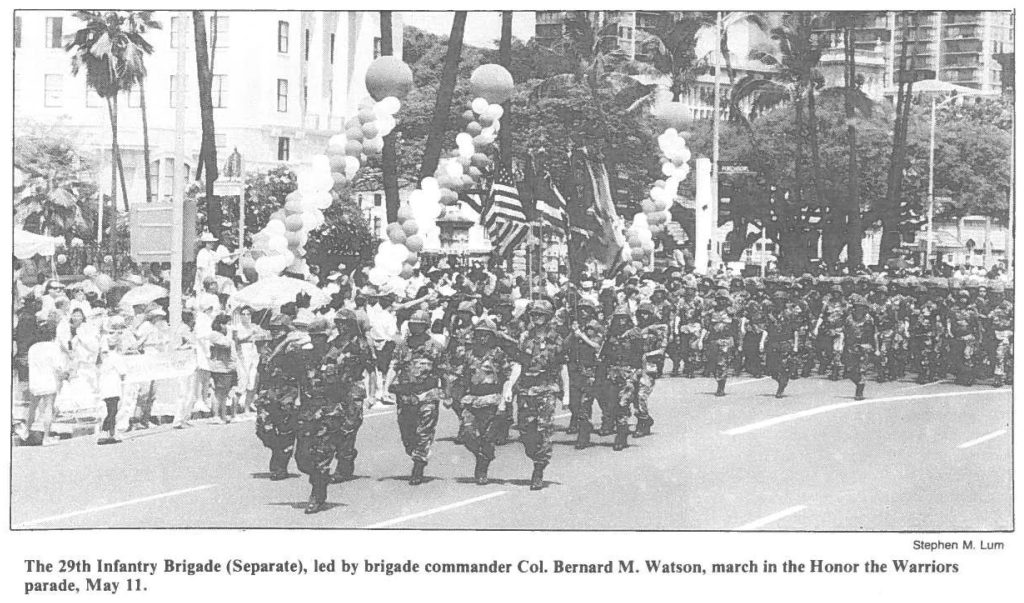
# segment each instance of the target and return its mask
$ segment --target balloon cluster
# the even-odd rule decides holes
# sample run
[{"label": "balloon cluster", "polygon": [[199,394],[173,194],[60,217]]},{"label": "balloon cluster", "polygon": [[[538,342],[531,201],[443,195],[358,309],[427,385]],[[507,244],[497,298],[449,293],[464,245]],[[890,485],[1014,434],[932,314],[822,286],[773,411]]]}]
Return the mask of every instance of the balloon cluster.
[{"label": "balloon cluster", "polygon": [[259,257],[250,264],[247,259],[240,264],[244,272],[251,268],[261,278],[277,275],[284,271],[304,276],[310,274],[304,258],[306,253],[304,247],[308,239],[309,232],[324,225],[324,210],[332,204],[331,188],[334,184],[329,158],[324,155],[313,156],[311,167],[299,171],[297,175],[297,189],[286,196],[284,207],[271,214],[268,224],[253,236],[253,250]]},{"label": "balloon cluster", "polygon": [[436,178],[428,177],[421,182],[420,188],[412,192],[408,201],[400,206],[398,212],[398,221],[388,224],[386,228],[386,240],[381,242],[374,259],[374,266],[368,273],[369,282],[377,286],[389,286],[394,289],[404,289],[404,279],[410,278],[419,261],[419,254],[424,248],[426,239],[436,237],[438,229],[436,221],[441,211],[441,188]]},{"label": "balloon cluster", "polygon": [[684,138],[676,127],[684,127],[690,120],[689,109],[681,103],[673,102],[663,106],[657,115],[659,121],[668,126],[657,139],[661,155],[661,166],[665,180],[657,180],[651,188],[647,198],[641,202],[642,212],[636,214],[627,233],[627,247],[623,248],[622,256],[625,261],[642,262],[648,260],[654,250],[653,235],[662,231],[671,220],[670,210],[678,193],[679,186],[689,173],[689,162],[691,155]]},{"label": "balloon cluster", "polygon": [[494,161],[487,155],[492,149],[501,126],[500,121],[505,112],[501,104],[510,99],[514,89],[514,82],[510,73],[501,65],[487,64],[474,69],[470,79],[471,93],[475,96],[469,107],[463,114],[464,130],[456,138],[457,148],[440,162],[434,175],[442,189],[441,204],[454,206],[458,201],[458,191],[480,184],[485,174],[493,168]]},{"label": "balloon cluster", "polygon": [[368,98],[360,103],[357,115],[346,122],[344,134],[333,135],[329,141],[327,150],[333,185],[338,188],[343,187],[371,157],[380,156],[384,146],[383,137],[391,133],[398,123],[395,116],[401,107],[400,98],[393,96],[388,96],[378,101]]}]

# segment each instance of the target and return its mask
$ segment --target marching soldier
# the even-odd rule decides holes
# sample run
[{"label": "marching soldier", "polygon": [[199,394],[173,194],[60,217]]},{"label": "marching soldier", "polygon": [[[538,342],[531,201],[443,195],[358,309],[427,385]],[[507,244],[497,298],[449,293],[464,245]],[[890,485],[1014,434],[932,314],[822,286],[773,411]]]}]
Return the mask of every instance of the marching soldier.
[{"label": "marching soldier", "polygon": [[844,321],[843,336],[847,375],[855,385],[855,400],[863,400],[865,386],[864,377],[866,372],[868,359],[878,347],[878,336],[873,318],[869,313],[869,305],[866,299],[860,294],[853,294],[850,301],[852,308],[851,312]]},{"label": "marching soldier", "polygon": [[673,368],[672,375],[677,377],[681,365],[683,369],[683,375],[688,378],[693,378],[695,369],[698,365],[700,353],[698,349],[702,334],[702,316],[706,304],[703,298],[698,296],[696,285],[693,281],[684,282],[683,291],[675,309],[675,322],[674,326],[675,340],[674,345],[670,345],[669,352],[673,361]]},{"label": "marching soldier", "polygon": [[335,435],[334,444],[337,461],[336,470],[331,480],[333,484],[353,479],[354,471],[354,462],[358,454],[355,445],[356,437],[363,420],[363,409],[367,394],[364,377],[375,371],[376,363],[373,349],[361,332],[355,312],[349,309],[340,309],[333,320],[337,331],[336,337],[330,341],[322,365],[322,369],[327,387],[327,396],[333,405],[329,412],[330,422],[338,424],[330,426]]},{"label": "marching soldier", "polygon": [[614,452],[624,450],[627,446],[629,430],[628,422],[630,410],[639,394],[641,377],[644,371],[644,356],[645,344],[644,337],[640,329],[634,327],[628,307],[622,305],[614,311],[604,344],[600,354],[600,360],[606,364],[606,376],[609,393],[615,397],[614,405],[616,426],[616,435],[613,447]]},{"label": "marching soldier", "polygon": [[506,404],[511,403],[514,391],[518,398],[518,421],[526,454],[534,463],[530,489],[540,491],[543,487],[543,473],[551,458],[552,450],[551,438],[554,428],[553,417],[558,398],[569,392],[564,339],[556,332],[550,323],[554,313],[551,303],[546,300],[538,300],[531,303],[528,311],[531,323],[529,330],[522,336],[510,377],[504,388],[503,397]]},{"label": "marching soldier", "polygon": [[415,486],[422,484],[431,446],[434,440],[438,418],[439,405],[444,395],[439,382],[445,348],[429,335],[430,315],[424,311],[416,311],[408,321],[409,334],[398,343],[386,382],[387,390],[396,395],[398,425],[404,449],[414,462],[409,484]]},{"label": "marching soldier", "polygon": [[758,283],[752,286],[754,293],[750,295],[741,312],[741,318],[740,327],[742,346],[741,352],[743,357],[742,365],[744,369],[755,378],[763,377],[764,365],[762,358],[765,346],[765,310],[761,296],[761,290]]},{"label": "marching soldier", "polygon": [[947,315],[946,335],[950,344],[950,360],[954,369],[957,384],[971,386],[975,380],[974,367],[976,351],[980,340],[981,326],[978,315],[970,303],[970,293],[965,290],[959,290],[956,296],[956,302]]},{"label": "marching soldier", "polygon": [[[566,342],[569,353],[568,373],[570,390],[569,397],[570,408],[574,415],[578,428],[575,449],[582,450],[589,446],[593,425],[591,420],[594,400],[597,395],[599,362],[597,355],[604,338],[604,331],[599,322],[592,317],[585,317],[581,311],[581,320],[589,319],[581,329],[578,323],[574,326],[574,330]],[[602,407],[602,412],[607,413],[606,409]]]},{"label": "marching soldier", "polygon": [[[516,355],[519,341],[524,330],[522,321],[513,315],[514,303],[511,295],[505,294],[499,297],[494,308],[496,315],[495,320],[499,335],[499,343],[505,351],[507,356],[512,358]],[[514,419],[515,400],[513,402],[505,405],[504,420],[499,422],[497,441],[497,445],[503,445],[509,442],[509,431]]]},{"label": "marching soldier", "polygon": [[[465,350],[471,342],[473,337],[473,318],[476,314],[476,308],[474,302],[466,300],[459,303],[453,317],[449,336],[443,361],[447,364],[464,355]],[[458,382],[448,379],[447,374],[442,377],[446,396],[457,418],[461,421],[462,417],[461,400],[465,392],[459,388]],[[461,430],[454,440],[457,445],[462,445]]]},{"label": "marching soldier", "polygon": [[644,342],[643,371],[641,372],[636,400],[636,408],[637,422],[634,434],[635,438],[643,437],[651,434],[651,428],[654,422],[650,415],[647,402],[653,390],[654,385],[663,364],[668,332],[667,326],[659,321],[657,314],[657,309],[652,303],[644,303],[637,309],[637,320],[639,329]]},{"label": "marching soldier", "polygon": [[732,304],[729,291],[722,287],[715,296],[715,308],[706,316],[703,337],[700,348],[707,349],[707,358],[717,384],[716,397],[726,396],[725,389],[728,372],[731,368],[735,351],[735,346],[732,330],[733,318],[730,313]]},{"label": "marching soldier", "polygon": [[881,285],[876,288],[869,301],[871,314],[875,317],[878,334],[878,345],[876,359],[876,379],[879,384],[897,378],[896,367],[897,362],[896,356],[906,332],[906,326],[902,319],[899,299],[889,298],[888,289],[885,285]]},{"label": "marching soldier", "polygon": [[477,485],[487,485],[489,464],[495,457],[495,447],[499,433],[499,424],[505,420],[505,401],[502,396],[503,387],[510,374],[511,362],[499,343],[499,335],[495,323],[489,318],[484,318],[473,327],[471,344],[464,348],[451,366],[453,379],[459,382],[459,391],[464,392],[459,404],[462,410],[460,433],[460,439],[467,449],[474,454],[476,460],[474,478]]},{"label": "marching soldier", "polygon": [[823,375],[829,373],[831,381],[839,381],[842,369],[842,354],[844,347],[843,336],[844,320],[849,311],[849,306],[844,299],[843,287],[836,285],[831,288],[829,297],[824,301],[822,309],[814,329],[820,361],[819,374]]},{"label": "marching soldier", "polygon": [[[655,319],[656,323],[663,326],[667,337],[669,333],[674,320],[674,307],[672,303],[668,301],[668,290],[663,286],[657,285],[651,295],[650,302],[654,309]],[[665,364],[667,357],[666,353],[668,344],[666,339],[665,348],[658,363],[655,378],[663,377]]]},{"label": "marching soldier", "polygon": [[916,380],[918,384],[924,384],[938,378],[938,348],[940,344],[941,328],[940,307],[925,285],[919,285],[916,290],[917,297],[915,310],[911,315],[909,324],[911,361],[918,374]]},{"label": "marching soldier", "polygon": [[270,479],[275,482],[288,478],[287,468],[295,448],[300,383],[305,377],[305,361],[301,341],[287,331],[292,322],[286,315],[278,315],[272,319],[268,327],[273,337],[258,365],[261,373],[259,381],[261,390],[255,402],[256,410],[256,434],[265,447],[272,451],[269,467]]},{"label": "marching soldier", "polygon": [[[368,343],[357,333],[353,323],[352,327],[343,327],[345,339],[337,338],[325,344],[327,350],[322,354],[311,341],[308,348],[308,377],[302,390],[296,456],[297,467],[309,476],[312,492],[305,511],[308,515],[316,513],[326,508],[327,486],[332,481],[342,481],[351,478],[356,452],[354,446],[356,433],[362,422],[362,409],[366,394],[363,378],[375,365]],[[330,329],[330,322],[325,318],[311,321],[308,327],[310,338],[316,335],[326,335]],[[332,480],[329,468],[337,455],[339,462],[337,480]],[[301,324],[302,318],[297,318],[295,322]],[[352,312],[351,321],[356,322]]]},{"label": "marching soldier", "polygon": [[991,289],[991,301],[994,306],[989,314],[990,324],[996,344],[994,354],[994,373],[995,377],[994,386],[998,388],[1005,383],[1012,384],[1013,372],[1013,303],[1004,297],[1004,289],[1000,283]]},{"label": "marching soldier", "polygon": [[783,291],[778,291],[773,294],[774,305],[766,317],[765,332],[765,341],[767,349],[766,361],[768,373],[778,384],[775,398],[782,398],[792,373],[797,372],[799,360],[797,354],[800,347],[800,331],[803,318],[800,310],[796,305],[788,303],[789,295]]}]

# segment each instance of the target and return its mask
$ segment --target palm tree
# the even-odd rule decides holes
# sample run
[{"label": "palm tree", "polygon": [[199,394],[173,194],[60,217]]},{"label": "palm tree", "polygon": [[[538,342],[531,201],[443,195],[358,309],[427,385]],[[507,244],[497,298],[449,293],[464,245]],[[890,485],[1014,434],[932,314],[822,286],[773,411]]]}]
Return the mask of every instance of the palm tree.
[{"label": "palm tree", "polygon": [[[216,143],[212,91],[212,70],[213,54],[216,43],[216,36],[209,46],[203,11],[193,11],[193,19],[202,135],[199,161],[197,168],[197,180],[201,177],[205,168],[205,191],[207,226],[213,235],[219,236],[223,225],[223,214],[219,203],[214,194],[214,183],[219,175],[216,154]],[[209,47],[211,54],[206,54]]]},{"label": "palm tree", "polygon": [[151,178],[151,160],[146,99],[145,92],[145,81],[147,74],[144,61],[144,55],[153,53],[153,46],[142,36],[150,29],[162,29],[161,23],[152,19],[152,11],[133,11],[128,14],[127,19],[128,30],[127,37],[129,42],[125,50],[126,65],[129,82],[139,86],[140,106],[143,128],[143,144],[144,166],[146,198],[147,202],[152,201]]},{"label": "palm tree", "polygon": [[[385,197],[385,205],[387,220],[390,223],[398,221],[398,211],[400,203],[398,179],[397,132],[393,131],[383,138],[384,145],[382,152],[382,178]],[[380,11],[381,56],[393,56],[393,38],[392,15],[391,11]]]},{"label": "palm tree", "polygon": [[[511,170],[513,157],[512,148],[512,120],[511,116],[513,104],[510,99],[503,104],[504,114],[503,121],[505,125],[498,132],[499,147],[501,151],[500,160],[504,168]],[[499,62],[502,66],[511,71],[512,65],[512,57],[511,53],[512,37],[513,11],[502,11],[501,28],[501,36],[499,42]]]},{"label": "palm tree", "polygon": [[861,217],[859,175],[857,160],[857,133],[855,124],[856,110],[855,98],[859,89],[856,76],[856,58],[851,19],[852,15],[843,15],[843,35],[845,62],[846,67],[845,72],[844,108],[847,121],[848,167],[848,189],[849,193],[847,207],[846,241],[848,264],[851,271],[864,262],[861,243],[863,236],[863,223]]},{"label": "palm tree", "polygon": [[437,97],[430,128],[424,150],[420,173],[420,179],[432,176],[437,168],[440,158],[447,128],[450,108],[454,93],[463,43],[467,11],[456,11],[454,17],[442,74],[438,88]]},{"label": "palm tree", "polygon": [[[115,11],[76,11],[74,16],[85,23],[84,27],[76,32],[72,41],[65,46],[66,51],[75,53],[72,58],[72,74],[76,75],[84,66],[87,86],[106,100],[112,135],[111,154],[111,197],[115,215],[118,177],[120,172],[121,190],[126,212],[128,208],[127,190],[118,141],[118,94],[131,88],[131,81],[125,58],[126,49],[135,44],[124,27],[125,17]],[[112,246],[116,249],[117,228],[111,231]]]}]

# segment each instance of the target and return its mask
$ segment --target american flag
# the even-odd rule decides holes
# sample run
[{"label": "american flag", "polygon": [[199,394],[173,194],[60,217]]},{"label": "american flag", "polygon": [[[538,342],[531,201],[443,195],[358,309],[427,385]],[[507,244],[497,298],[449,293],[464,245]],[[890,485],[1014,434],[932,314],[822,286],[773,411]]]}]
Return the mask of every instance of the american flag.
[{"label": "american flag", "polygon": [[482,214],[483,209],[486,202],[485,195],[485,191],[477,189],[460,192],[458,196],[459,200],[467,205],[471,209],[478,214]]},{"label": "american flag", "polygon": [[511,171],[501,166],[496,172],[490,193],[481,211],[481,222],[487,230],[495,253],[500,257],[507,257],[525,238],[529,229],[521,200]]},{"label": "american flag", "polygon": [[534,200],[537,214],[564,234],[568,233],[568,218],[566,208],[566,200],[557,188],[551,181],[549,175],[545,174],[542,178],[542,185],[537,187],[539,193]]}]

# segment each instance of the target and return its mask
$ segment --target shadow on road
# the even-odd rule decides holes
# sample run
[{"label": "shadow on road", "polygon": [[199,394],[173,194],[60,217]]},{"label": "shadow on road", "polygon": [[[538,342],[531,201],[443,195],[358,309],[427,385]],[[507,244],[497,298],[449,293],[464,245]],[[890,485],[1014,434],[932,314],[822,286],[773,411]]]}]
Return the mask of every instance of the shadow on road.
[{"label": "shadow on road", "polygon": [[[305,510],[305,509],[309,501],[304,501],[300,502],[276,502],[266,503],[270,506],[283,506],[290,507],[296,510]],[[326,511],[334,509],[336,507],[347,507],[348,505],[344,503],[328,502],[324,506]]]},{"label": "shadow on road", "polygon": [[[268,472],[258,472],[249,474],[254,479],[264,479],[269,480],[271,474]],[[286,479],[291,479],[300,477],[300,475],[288,473]]]}]

